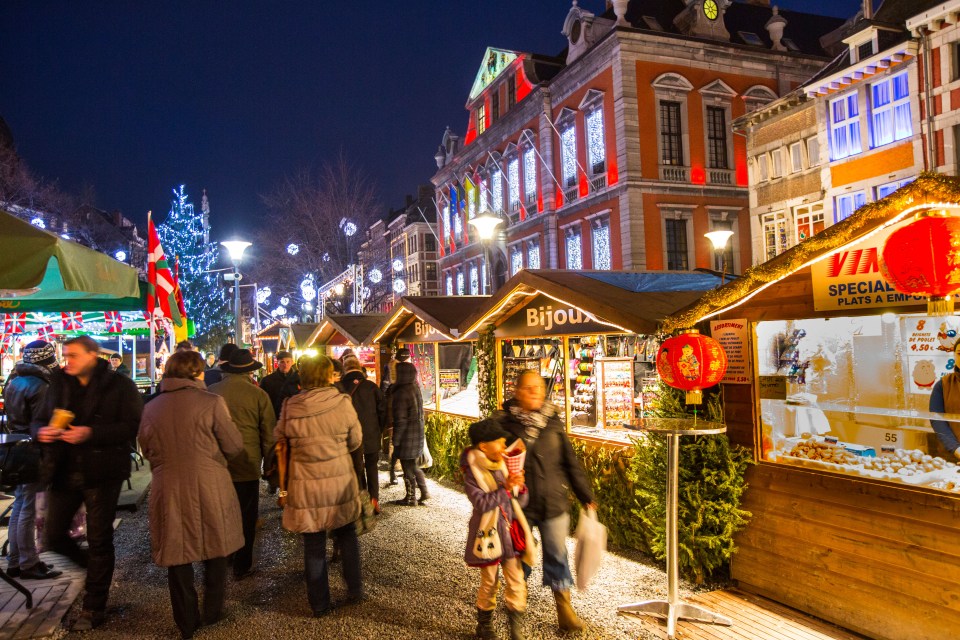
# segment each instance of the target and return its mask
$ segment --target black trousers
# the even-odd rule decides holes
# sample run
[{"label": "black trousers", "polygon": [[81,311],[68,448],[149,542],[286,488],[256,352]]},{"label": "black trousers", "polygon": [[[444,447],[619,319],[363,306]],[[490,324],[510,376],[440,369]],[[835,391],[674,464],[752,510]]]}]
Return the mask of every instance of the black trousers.
[{"label": "black trousers", "polygon": [[367,489],[372,500],[379,500],[379,477],[378,473],[379,451],[372,453],[363,453]]},{"label": "black trousers", "polygon": [[249,571],[253,564],[253,552],[259,508],[259,480],[233,482],[236,491],[240,507],[244,540],[244,546],[233,554],[232,560],[234,575],[239,576]]},{"label": "black trousers", "polygon": [[400,459],[401,465],[405,479],[413,482],[421,491],[421,497],[427,494],[427,490],[424,471],[416,465],[416,459]]},{"label": "black trousers", "polygon": [[[50,488],[47,492],[47,511],[44,528],[46,548],[66,556],[87,569],[83,610],[103,612],[106,607],[115,564],[114,535],[113,523],[122,483],[118,482],[84,489],[64,489]],[[81,549],[75,540],[69,536],[69,530],[74,517],[81,504],[85,505],[88,550]]]},{"label": "black trousers", "polygon": [[228,558],[221,557],[203,561],[204,571],[204,594],[202,619],[198,602],[198,596],[194,581],[194,568],[192,564],[187,564],[168,567],[168,583],[174,619],[183,637],[191,637],[200,624],[212,624],[218,621],[222,614],[225,597]]}]

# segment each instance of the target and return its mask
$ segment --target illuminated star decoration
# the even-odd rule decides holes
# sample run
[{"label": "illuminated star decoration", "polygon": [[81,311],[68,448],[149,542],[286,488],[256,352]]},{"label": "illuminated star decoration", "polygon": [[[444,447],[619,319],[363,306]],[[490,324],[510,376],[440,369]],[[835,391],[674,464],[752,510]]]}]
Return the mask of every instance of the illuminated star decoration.
[{"label": "illuminated star decoration", "polygon": [[403,261],[398,258],[393,261],[392,265],[395,272],[399,272],[403,270]]},{"label": "illuminated star decoration", "polygon": [[292,243],[286,247],[288,254],[292,256],[296,256],[299,252],[299,245]]},{"label": "illuminated star decoration", "polygon": [[375,268],[370,270],[369,274],[368,274],[370,282],[376,284],[382,281],[382,273],[379,269]]}]

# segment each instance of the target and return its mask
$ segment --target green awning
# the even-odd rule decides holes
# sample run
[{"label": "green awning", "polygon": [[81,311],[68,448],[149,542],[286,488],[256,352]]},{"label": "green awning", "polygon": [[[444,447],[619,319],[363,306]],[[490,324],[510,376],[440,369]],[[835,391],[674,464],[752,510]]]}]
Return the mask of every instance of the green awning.
[{"label": "green awning", "polygon": [[120,311],[145,309],[146,287],[139,282],[137,270],[106,255],[38,228],[4,211],[0,211],[0,312],[54,311]]}]

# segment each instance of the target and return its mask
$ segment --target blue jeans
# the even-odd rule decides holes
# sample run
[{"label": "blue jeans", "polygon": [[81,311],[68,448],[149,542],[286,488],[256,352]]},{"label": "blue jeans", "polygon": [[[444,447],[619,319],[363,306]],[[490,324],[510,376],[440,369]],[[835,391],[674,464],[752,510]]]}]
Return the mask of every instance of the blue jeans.
[{"label": "blue jeans", "polygon": [[543,585],[549,587],[555,591],[562,591],[569,590],[573,585],[573,579],[569,564],[566,543],[570,520],[569,513],[565,512],[561,515],[544,521],[530,520],[530,526],[539,528],[543,555]]},{"label": "blue jeans", "polygon": [[39,562],[39,558],[36,545],[36,494],[42,489],[42,485],[38,483],[18,485],[15,490],[15,499],[13,504],[8,526],[9,549],[8,554],[8,567],[24,570],[31,569]]},{"label": "blue jeans", "polygon": [[[331,609],[328,572],[328,561],[326,548],[327,532],[303,533],[304,547],[305,575],[309,605],[315,613]],[[359,597],[363,594],[359,545],[355,523],[352,522],[330,532],[340,549],[343,576],[346,583],[349,597]]]}]

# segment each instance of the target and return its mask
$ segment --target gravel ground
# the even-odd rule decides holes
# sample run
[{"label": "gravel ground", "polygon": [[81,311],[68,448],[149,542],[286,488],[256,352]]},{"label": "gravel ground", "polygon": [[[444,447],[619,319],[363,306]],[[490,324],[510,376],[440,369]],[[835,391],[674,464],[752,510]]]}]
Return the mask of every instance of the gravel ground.
[{"label": "gravel ground", "polygon": [[[364,583],[370,601],[338,610],[320,620],[311,618],[302,577],[302,545],[299,537],[282,530],[279,511],[273,497],[262,495],[257,574],[228,586],[226,620],[197,632],[197,640],[292,637],[315,638],[465,639],[473,637],[477,572],[465,566],[462,557],[470,506],[463,493],[428,479],[433,497],[428,507],[401,507],[387,503],[402,496],[402,485],[380,490],[384,510],[375,529],[360,538]],[[135,514],[125,514],[116,535],[117,565],[106,624],[92,634],[99,638],[179,638],[171,613],[165,571],[150,562],[147,511],[145,507]],[[573,593],[573,604],[588,626],[578,638],[653,639],[639,624],[616,614],[616,605],[666,596],[666,575],[639,553],[610,553],[589,590]],[[542,586],[539,566],[531,577],[527,626],[530,639],[565,637],[556,630],[555,608],[550,590]],[[332,566],[331,581],[332,599],[346,595],[337,564]],[[502,602],[497,622],[502,636],[508,638]],[[79,613],[79,599],[64,621],[69,626]],[[62,631],[59,637],[78,638],[83,636]],[[568,546],[572,555],[574,542],[568,538]]]}]

